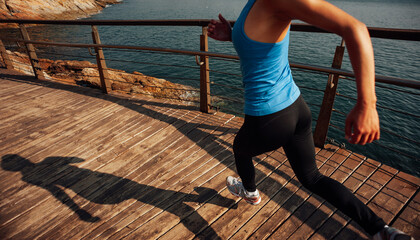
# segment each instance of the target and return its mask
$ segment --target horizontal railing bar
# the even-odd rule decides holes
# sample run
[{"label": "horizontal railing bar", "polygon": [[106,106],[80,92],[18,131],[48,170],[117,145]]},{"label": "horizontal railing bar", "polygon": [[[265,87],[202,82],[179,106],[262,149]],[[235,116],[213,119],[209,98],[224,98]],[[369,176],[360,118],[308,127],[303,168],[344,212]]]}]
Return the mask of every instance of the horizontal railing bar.
[{"label": "horizontal railing bar", "polygon": [[240,74],[235,74],[226,72],[220,71],[209,69],[210,72],[215,73],[226,75],[234,76],[238,77],[242,77],[242,75]]},{"label": "horizontal railing bar", "polygon": [[313,90],[314,91],[325,92],[325,89],[320,89],[304,86],[299,86],[299,88],[304,89]]},{"label": "horizontal railing bar", "polygon": [[341,111],[334,108],[333,107],[332,111],[337,113],[343,116],[347,116],[347,114]]},{"label": "horizontal railing bar", "polygon": [[381,147],[385,148],[398,154],[403,155],[407,157],[412,159],[419,160],[419,158],[409,154],[396,149],[385,145],[375,141],[371,143]]},{"label": "horizontal railing bar", "polygon": [[[386,145],[379,143],[376,141],[375,141],[371,143],[374,144],[378,146],[382,147],[397,153],[400,154],[404,155],[409,158],[418,160],[418,158],[404,152],[402,152],[394,148],[386,146]],[[329,126],[330,126],[339,130],[343,132],[346,130],[340,127],[330,123]]]},{"label": "horizontal railing bar", "polygon": [[86,58],[90,59],[88,58],[95,58],[94,56],[90,56],[86,55],[87,56],[79,55],[75,55],[59,53],[53,52],[46,51],[39,53],[40,56],[45,55],[55,55],[69,57],[74,57],[79,59],[82,58],[86,59]]},{"label": "horizontal railing bar", "polygon": [[187,81],[194,81],[198,82],[200,81],[199,79],[189,78],[169,76],[154,76],[156,75],[152,76],[156,78],[167,79],[165,80],[170,79],[180,80]]},{"label": "horizontal railing bar", "polygon": [[382,128],[381,127],[381,131],[384,132],[388,133],[392,135],[403,139],[409,141],[418,145],[420,145],[420,142],[409,138],[401,135],[389,130]]},{"label": "horizontal railing bar", "polygon": [[232,86],[224,84],[220,84],[213,81],[209,82],[212,84],[210,85],[214,85],[223,87],[233,89],[240,91],[244,91],[244,89],[242,88]]},{"label": "horizontal railing bar", "polygon": [[403,89],[398,89],[386,86],[380,84],[375,86],[389,90],[401,92],[407,94],[415,95],[419,96],[420,94],[420,93],[416,93],[411,91],[401,90]]},{"label": "horizontal railing bar", "polygon": [[[313,70],[309,70],[305,69],[295,68],[292,66],[293,71],[297,72],[296,71],[307,73],[313,74],[317,74],[327,76],[330,74],[328,73],[315,71]],[[352,78],[350,77],[346,77],[350,79]]]},{"label": "horizontal railing bar", "polygon": [[[36,24],[45,24],[68,25],[104,25],[113,26],[117,25],[138,26],[207,26],[211,19],[191,19],[185,20],[181,19],[159,20],[46,20],[24,19],[0,19],[0,23]],[[398,29],[386,28],[368,27],[369,32],[371,37],[378,38],[382,38],[400,40],[407,40],[420,41],[420,30],[412,29]],[[329,33],[329,32],[315,26],[303,23],[292,23],[291,30],[293,31],[308,32]],[[229,21],[233,27],[236,21]]]},{"label": "horizontal railing bar", "polygon": [[[420,41],[420,30],[414,29],[404,29],[384,28],[372,27],[368,27],[369,33],[371,37],[376,38],[381,38],[399,40],[407,40]],[[310,32],[329,33],[329,32],[311,25],[300,23],[293,23],[291,27],[291,31]]]},{"label": "horizontal railing bar", "polygon": [[94,44],[70,43],[56,42],[52,42],[25,40],[19,39],[1,38],[0,39],[8,41],[15,41],[39,45],[49,45],[66,47],[87,48],[96,48],[94,47],[100,48],[123,49],[140,50],[160,52],[166,52],[182,54],[196,56],[194,55],[205,56],[222,58],[235,59],[239,59],[239,57],[234,55],[221,54],[201,51],[195,51],[175,49],[164,48],[148,47],[135,46],[123,45],[116,45]]},{"label": "horizontal railing bar", "polygon": [[243,99],[239,99],[230,97],[218,96],[219,95],[210,94],[211,97],[216,97],[220,99],[229,100],[227,101],[235,102],[243,104],[244,102],[244,100]]},{"label": "horizontal railing bar", "polygon": [[320,108],[323,107],[319,104],[311,103],[307,102],[306,104],[312,106],[318,107]]},{"label": "horizontal railing bar", "polygon": [[192,19],[184,20],[180,19],[166,20],[46,20],[24,19],[0,19],[0,23],[7,23],[30,24],[44,24],[67,25],[106,25],[113,26],[117,25],[138,26],[207,26],[210,21],[209,19]]},{"label": "horizontal railing bar", "polygon": [[[375,81],[377,82],[395,85],[399,86],[408,87],[416,89],[420,89],[420,81],[415,80],[411,80],[393,77],[379,75],[375,75]],[[290,63],[290,67],[300,68],[308,70],[323,72],[328,73],[341,75],[351,77],[355,77],[354,73],[350,71],[342,70],[337,69],[328,67],[323,67],[312,65],[303,64],[295,63]]]},{"label": "horizontal railing bar", "polygon": [[[32,41],[17,39],[4,38],[0,38],[1,39],[9,41],[15,41],[34,44],[39,45],[49,45],[69,47],[89,48],[91,47],[121,49],[128,49],[143,50],[161,52],[168,52],[180,54],[199,56],[205,56],[222,58],[235,59],[239,59],[239,56],[232,55],[200,51],[183,50],[166,48],[146,47],[137,46],[119,45],[90,44],[74,44],[58,42],[54,42]],[[377,75],[375,77],[377,83],[378,82],[385,83],[399,86],[408,87],[416,89],[420,89],[420,81],[404,79],[393,77]],[[319,66],[296,63],[290,63],[291,68],[292,67],[315,71],[354,77],[353,72],[329,67],[323,67]]]},{"label": "horizontal railing bar", "polygon": [[[388,107],[378,104],[376,104],[377,108],[385,109],[394,112],[399,113],[403,115],[406,115],[417,118],[420,118],[420,115],[418,115],[402,111]],[[339,93],[336,93],[336,95],[342,97],[356,101],[357,101],[357,98],[349,96],[344,95]]]}]

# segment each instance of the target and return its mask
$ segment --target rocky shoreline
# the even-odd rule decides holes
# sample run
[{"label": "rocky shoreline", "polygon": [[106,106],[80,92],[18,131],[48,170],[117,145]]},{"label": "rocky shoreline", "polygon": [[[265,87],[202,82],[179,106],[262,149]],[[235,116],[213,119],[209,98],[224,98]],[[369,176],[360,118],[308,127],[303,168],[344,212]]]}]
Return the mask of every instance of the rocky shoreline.
[{"label": "rocky shoreline", "polygon": [[[186,104],[199,102],[199,90],[189,86],[170,82],[166,80],[145,75],[139,72],[128,73],[122,70],[108,68],[109,80],[113,91],[133,95],[148,95],[157,98],[163,98]],[[100,88],[100,80],[97,65],[87,61],[61,60],[39,59],[40,64],[46,79],[54,81],[96,88]],[[15,69],[26,74],[33,75],[33,70],[27,55],[19,52],[13,52],[8,50],[8,55]],[[3,64],[2,60],[0,63]]]},{"label": "rocky shoreline", "polygon": [[[108,5],[122,2],[122,0],[0,0],[0,19],[26,19],[49,20],[54,20],[58,19],[62,20],[66,20],[84,18],[88,17],[99,12]],[[17,27],[17,24],[0,24],[0,28],[9,28]]]},{"label": "rocky shoreline", "polygon": [[[0,19],[35,19],[44,20],[85,18],[97,13],[110,4],[122,3],[122,0],[0,0]],[[108,68],[108,73],[110,80],[112,90],[116,92],[127,93],[133,95],[137,94],[148,95],[158,98],[162,98],[171,99],[178,102],[187,103],[199,102],[199,90],[186,85],[178,84],[162,79],[151,77],[138,72],[128,73],[121,70]],[[100,84],[99,73],[96,65],[88,61],[58,60],[40,59],[40,64],[46,79],[56,81],[63,82],[96,88],[100,88]],[[33,75],[33,71],[28,56],[20,51],[8,51],[8,55],[13,63],[15,69],[27,74]],[[17,24],[0,24],[0,28],[6,28],[17,27]],[[4,64],[0,60],[0,65]]]}]

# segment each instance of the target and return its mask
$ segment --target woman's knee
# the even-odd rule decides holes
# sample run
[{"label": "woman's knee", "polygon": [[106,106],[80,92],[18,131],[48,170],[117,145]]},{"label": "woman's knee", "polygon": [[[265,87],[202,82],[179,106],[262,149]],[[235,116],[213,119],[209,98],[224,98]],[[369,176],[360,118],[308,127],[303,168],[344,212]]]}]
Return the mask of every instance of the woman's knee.
[{"label": "woman's knee", "polygon": [[326,176],[322,175],[317,169],[312,171],[303,173],[295,173],[299,181],[303,186],[309,190],[314,191],[317,187],[318,189],[318,185],[321,179],[325,177]]}]

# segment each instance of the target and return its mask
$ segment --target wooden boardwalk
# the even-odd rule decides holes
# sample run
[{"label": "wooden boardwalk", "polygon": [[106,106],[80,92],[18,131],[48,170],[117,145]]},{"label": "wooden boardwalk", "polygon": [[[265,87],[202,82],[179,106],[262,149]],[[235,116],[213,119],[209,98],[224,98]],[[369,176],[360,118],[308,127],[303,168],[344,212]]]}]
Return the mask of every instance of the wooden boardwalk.
[{"label": "wooden boardwalk", "polygon": [[[1,158],[0,179],[0,239],[218,239],[369,239],[360,227],[320,198],[304,189],[295,177],[281,149],[255,158],[258,186],[263,198],[261,204],[252,206],[229,194],[225,186],[225,177],[236,173],[231,148],[235,134],[243,122],[242,118],[219,112],[213,115],[200,113],[196,107],[186,106],[149,98],[129,99],[115,94],[105,95],[98,90],[56,83],[39,82],[30,77],[0,68],[0,154]],[[420,210],[419,179],[344,149],[329,144],[325,149],[317,149],[317,162],[322,173],[342,182],[390,224],[420,238]]]}]

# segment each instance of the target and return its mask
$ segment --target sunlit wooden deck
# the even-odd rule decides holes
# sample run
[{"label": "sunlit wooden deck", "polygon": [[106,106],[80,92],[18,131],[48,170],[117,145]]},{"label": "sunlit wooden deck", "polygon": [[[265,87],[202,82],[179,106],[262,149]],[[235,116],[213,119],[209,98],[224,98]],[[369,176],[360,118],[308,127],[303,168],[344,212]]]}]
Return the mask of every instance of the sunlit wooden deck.
[{"label": "sunlit wooden deck", "polygon": [[[92,89],[56,83],[45,83],[0,68],[0,154],[1,158],[0,179],[0,239],[157,239],[247,239],[368,239],[367,235],[354,223],[330,205],[300,186],[281,150],[264,155],[255,160],[259,189],[263,196],[261,205],[252,206],[230,195],[225,187],[225,177],[236,173],[231,148],[235,134],[244,119],[219,112],[213,115],[200,113],[196,108],[149,98],[129,99],[115,94],[107,95]],[[329,144],[325,149],[317,149],[317,158],[320,171],[342,182],[389,223],[419,238],[420,234],[420,196],[418,192],[420,180],[370,159]]]}]

